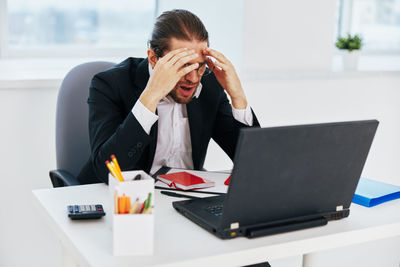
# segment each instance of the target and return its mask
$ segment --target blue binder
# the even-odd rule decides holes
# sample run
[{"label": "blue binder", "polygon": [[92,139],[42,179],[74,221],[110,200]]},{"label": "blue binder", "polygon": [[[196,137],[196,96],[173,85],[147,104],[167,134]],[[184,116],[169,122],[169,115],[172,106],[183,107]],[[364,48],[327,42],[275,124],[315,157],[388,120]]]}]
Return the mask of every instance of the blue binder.
[{"label": "blue binder", "polygon": [[385,202],[400,198],[400,186],[397,186],[365,178],[361,178],[359,182],[354,196],[352,202],[361,205],[368,207],[372,207]]}]

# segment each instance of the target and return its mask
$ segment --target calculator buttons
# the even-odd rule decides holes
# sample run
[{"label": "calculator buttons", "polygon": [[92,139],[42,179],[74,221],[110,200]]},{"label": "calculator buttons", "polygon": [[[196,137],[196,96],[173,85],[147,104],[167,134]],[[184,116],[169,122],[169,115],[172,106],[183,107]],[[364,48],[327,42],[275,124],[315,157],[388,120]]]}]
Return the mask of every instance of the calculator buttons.
[{"label": "calculator buttons", "polygon": [[74,220],[85,219],[98,219],[105,215],[105,213],[102,205],[98,204],[94,205],[71,205],[67,206],[68,216],[69,217]]}]

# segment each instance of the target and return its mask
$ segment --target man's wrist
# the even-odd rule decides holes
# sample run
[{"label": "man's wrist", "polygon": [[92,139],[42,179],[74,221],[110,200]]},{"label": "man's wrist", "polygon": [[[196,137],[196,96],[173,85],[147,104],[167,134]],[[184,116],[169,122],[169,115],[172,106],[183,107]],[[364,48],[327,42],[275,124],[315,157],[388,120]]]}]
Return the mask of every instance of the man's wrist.
[{"label": "man's wrist", "polygon": [[158,116],[149,110],[142,104],[140,100],[138,100],[132,109],[132,112],[135,117],[142,127],[147,134],[150,134],[151,127],[152,127],[154,123],[158,120]]},{"label": "man's wrist", "polygon": [[248,126],[253,126],[253,116],[252,111],[249,105],[245,108],[247,109],[241,109],[239,110],[232,107],[232,112],[234,119]]},{"label": "man's wrist", "polygon": [[245,96],[242,96],[238,97],[234,97],[236,98],[231,97],[232,105],[234,108],[239,110],[246,109],[247,105],[248,105],[247,100]]},{"label": "man's wrist", "polygon": [[155,113],[156,109],[158,104],[161,99],[160,99],[151,92],[146,88],[142,93],[139,99],[140,102],[149,110],[154,113]]}]

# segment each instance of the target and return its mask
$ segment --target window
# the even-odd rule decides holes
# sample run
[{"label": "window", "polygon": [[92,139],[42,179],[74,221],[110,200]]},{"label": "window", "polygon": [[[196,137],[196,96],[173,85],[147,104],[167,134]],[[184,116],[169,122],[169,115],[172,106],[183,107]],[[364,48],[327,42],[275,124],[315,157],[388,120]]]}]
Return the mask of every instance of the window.
[{"label": "window", "polygon": [[49,0],[32,1],[26,0],[0,0],[1,1],[8,1],[0,7],[6,8],[7,26],[2,30],[6,33],[2,35],[7,41],[2,40],[4,54],[11,57],[20,55],[31,56],[68,56],[72,55],[81,56],[88,56],[101,53],[105,53],[112,56],[127,50],[146,49],[147,40],[152,29],[156,12],[157,1],[127,0],[116,0],[112,1],[102,0],[61,0],[57,1]]},{"label": "window", "polygon": [[363,50],[373,52],[400,52],[400,0],[340,0],[338,34],[345,35],[348,33],[355,34],[359,34],[363,37],[364,43]]}]

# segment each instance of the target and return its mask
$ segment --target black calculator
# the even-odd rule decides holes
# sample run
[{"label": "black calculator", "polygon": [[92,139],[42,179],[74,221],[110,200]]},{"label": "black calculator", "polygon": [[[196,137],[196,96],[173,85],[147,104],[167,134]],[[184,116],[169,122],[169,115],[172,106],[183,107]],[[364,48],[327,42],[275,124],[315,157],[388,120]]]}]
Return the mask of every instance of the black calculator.
[{"label": "black calculator", "polygon": [[104,217],[105,213],[102,205],[101,204],[98,204],[94,205],[71,205],[67,206],[68,210],[68,218],[69,216],[72,220],[91,219],[100,219],[103,215]]}]

